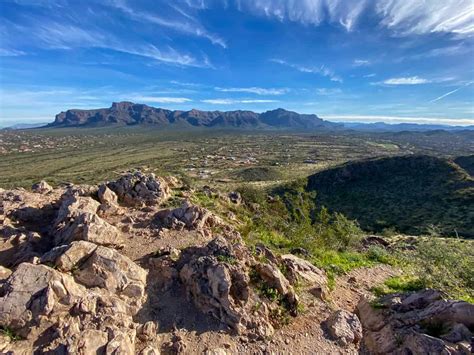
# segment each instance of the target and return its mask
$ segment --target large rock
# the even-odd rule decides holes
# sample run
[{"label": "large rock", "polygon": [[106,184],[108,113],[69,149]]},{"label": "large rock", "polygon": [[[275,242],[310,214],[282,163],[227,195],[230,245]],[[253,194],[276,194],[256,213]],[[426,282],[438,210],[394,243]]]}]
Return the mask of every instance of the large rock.
[{"label": "large rock", "polygon": [[146,175],[139,171],[132,173],[128,173],[120,177],[117,181],[108,183],[108,187],[117,194],[120,201],[129,206],[157,205],[170,197],[170,189],[164,180],[157,177],[154,174]]},{"label": "large rock", "polygon": [[223,223],[221,219],[206,209],[196,205],[194,205],[188,201],[185,201],[180,208],[172,209],[168,209],[160,211],[156,214],[155,219],[158,225],[168,228],[179,229],[186,228],[190,230],[203,230],[203,229],[219,225]]},{"label": "large rock", "polygon": [[100,205],[98,202],[89,197],[75,196],[71,196],[64,199],[59,209],[54,228],[55,244],[57,245],[68,244],[74,241],[83,240],[102,245],[119,247],[123,245],[123,241],[122,236],[119,230],[101,218],[96,214]]},{"label": "large rock", "polygon": [[180,278],[190,297],[199,309],[205,313],[210,314],[239,333],[248,333],[260,337],[270,336],[273,332],[273,328],[268,319],[268,310],[265,306],[257,307],[263,303],[252,291],[249,284],[250,280],[248,275],[251,256],[247,249],[239,243],[233,245],[222,237],[217,237],[204,247],[192,247],[183,250],[180,258],[177,262]]},{"label": "large rock", "polygon": [[326,321],[326,325],[329,332],[332,337],[338,341],[341,346],[346,346],[349,344],[357,344],[362,338],[362,326],[357,316],[357,315],[344,310],[338,310],[331,315]]},{"label": "large rock", "polygon": [[38,320],[38,316],[51,314],[56,306],[65,305],[71,306],[73,303],[81,298],[85,290],[82,286],[76,284],[71,276],[62,274],[51,268],[44,265],[35,265],[27,263],[21,263],[7,281],[3,288],[3,292],[4,296],[0,298],[0,326],[7,327],[19,331],[23,333],[28,332],[28,327],[33,326]]},{"label": "large rock", "polygon": [[362,299],[357,308],[360,320],[364,328],[364,342],[368,350],[374,353],[382,353],[392,352],[397,353],[462,354],[466,353],[466,345],[469,349],[467,353],[473,352],[471,341],[473,335],[471,331],[474,325],[474,305],[463,301],[445,300],[441,292],[429,289],[409,294],[397,294],[387,296],[379,300],[382,308],[373,308],[368,300]]},{"label": "large rock", "polygon": [[282,262],[285,268],[285,275],[292,285],[307,286],[311,288],[311,293],[318,295],[322,298],[326,297],[328,290],[328,280],[325,271],[316,267],[311,263],[292,254],[281,255]]},{"label": "large rock", "polygon": [[113,249],[99,246],[93,252],[74,274],[76,281],[87,287],[100,287],[120,296],[128,301],[128,306],[133,310],[138,310],[141,306],[145,299],[145,291],[147,272],[128,258]]},{"label": "large rock", "polygon": [[41,263],[54,265],[58,270],[67,272],[75,269],[85,261],[98,247],[96,244],[85,241],[76,241],[69,244],[56,247],[41,257]]}]

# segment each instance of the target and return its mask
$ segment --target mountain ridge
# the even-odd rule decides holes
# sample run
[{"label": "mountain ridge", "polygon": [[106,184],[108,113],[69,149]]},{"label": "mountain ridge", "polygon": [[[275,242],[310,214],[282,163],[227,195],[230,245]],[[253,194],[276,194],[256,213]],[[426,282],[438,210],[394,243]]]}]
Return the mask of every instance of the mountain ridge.
[{"label": "mountain ridge", "polygon": [[344,125],[323,120],[314,114],[301,114],[280,108],[262,113],[244,110],[226,111],[204,111],[193,109],[189,111],[171,110],[123,101],[125,102],[114,102],[110,108],[102,108],[89,110],[71,109],[60,113],[55,117],[55,121],[47,125],[47,127],[86,127],[108,125],[155,125],[162,126],[183,125],[193,127],[227,127],[250,128],[275,128],[312,129],[316,128],[331,129],[339,129]]}]

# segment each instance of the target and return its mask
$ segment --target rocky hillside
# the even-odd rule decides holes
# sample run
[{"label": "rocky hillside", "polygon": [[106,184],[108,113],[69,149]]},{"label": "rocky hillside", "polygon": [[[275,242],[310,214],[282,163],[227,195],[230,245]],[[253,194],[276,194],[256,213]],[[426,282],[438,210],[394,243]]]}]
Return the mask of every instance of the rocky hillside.
[{"label": "rocky hillside", "polygon": [[[474,306],[466,302],[448,300],[439,292],[430,290],[381,299],[385,309],[373,308],[370,288],[399,272],[390,266],[382,265],[356,269],[341,277],[331,286],[327,273],[304,258],[309,253],[301,248],[290,253],[276,253],[259,242],[249,247],[235,227],[241,224],[231,210],[258,208],[254,203],[247,203],[238,192],[224,194],[206,187],[202,193],[215,195],[228,209],[223,217],[190,201],[197,192],[184,187],[173,177],[162,178],[136,171],[126,173],[115,180],[97,186],[69,185],[54,189],[45,182],[36,183],[31,189],[0,190],[1,213],[0,238],[0,352],[8,354],[26,353],[97,354],[163,354],[313,353],[315,349],[324,353],[386,352],[409,353],[445,353],[468,354],[472,349],[468,341],[472,336]],[[365,243],[379,243],[380,247],[390,246],[378,237],[368,237]]]},{"label": "rocky hillside", "polygon": [[452,161],[428,156],[402,156],[353,162],[309,176],[307,188],[317,192],[317,205],[323,205],[334,211],[338,211],[349,217],[358,221],[364,229],[380,232],[387,228],[392,228],[401,232],[414,234],[427,233],[438,233],[452,236],[457,234],[474,238],[474,211],[470,206],[474,206],[474,181],[468,173]]},{"label": "rocky hillside", "polygon": [[136,104],[129,102],[114,103],[108,108],[85,110],[72,109],[57,115],[54,122],[47,127],[74,127],[78,126],[85,127],[109,125],[142,125],[206,127],[262,128],[310,129],[322,128],[329,129],[338,129],[341,125],[325,121],[314,115],[300,114],[282,109],[277,109],[260,114],[250,111],[231,111],[227,112],[217,111],[202,111],[198,110],[184,111],[172,111],[164,109],[151,107],[143,104]]}]

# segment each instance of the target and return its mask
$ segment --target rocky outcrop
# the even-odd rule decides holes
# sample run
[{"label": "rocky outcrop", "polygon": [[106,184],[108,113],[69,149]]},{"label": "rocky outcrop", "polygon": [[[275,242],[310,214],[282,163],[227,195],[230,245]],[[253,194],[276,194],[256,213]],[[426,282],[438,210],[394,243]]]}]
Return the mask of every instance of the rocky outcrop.
[{"label": "rocky outcrop", "polygon": [[59,209],[54,228],[54,239],[56,245],[68,244],[74,241],[81,240],[87,241],[102,245],[120,247],[123,243],[122,237],[120,231],[97,215],[100,204],[90,197],[74,196],[70,196],[64,199]]},{"label": "rocky outcrop", "polygon": [[359,304],[357,310],[364,329],[364,342],[369,351],[375,354],[390,353],[398,353],[463,354],[470,353],[474,350],[471,343],[473,335],[470,330],[474,328],[474,305],[461,301],[446,300],[440,292],[429,289],[410,294],[398,294],[386,296],[377,302],[381,305],[375,309],[367,300],[363,299]]},{"label": "rocky outcrop", "polygon": [[164,179],[159,178],[152,174],[146,175],[139,171],[124,174],[116,181],[107,183],[107,185],[112,191],[116,193],[121,202],[128,206],[153,206],[158,205],[169,197],[170,193],[170,190]]},{"label": "rocky outcrop", "polygon": [[158,226],[180,230],[185,228],[189,230],[202,230],[219,225],[223,223],[221,219],[206,209],[196,205],[194,205],[188,201],[185,201],[180,208],[160,210],[155,217],[155,221]]},{"label": "rocky outcrop", "polygon": [[357,344],[362,338],[362,326],[357,315],[344,310],[338,310],[331,315],[326,321],[325,324],[332,338],[333,338],[342,346],[346,346],[349,344]]},{"label": "rocky outcrop", "polygon": [[53,190],[53,188],[45,181],[43,180],[39,182],[32,185],[32,188],[31,188],[33,192],[40,193],[42,194],[47,193]]}]

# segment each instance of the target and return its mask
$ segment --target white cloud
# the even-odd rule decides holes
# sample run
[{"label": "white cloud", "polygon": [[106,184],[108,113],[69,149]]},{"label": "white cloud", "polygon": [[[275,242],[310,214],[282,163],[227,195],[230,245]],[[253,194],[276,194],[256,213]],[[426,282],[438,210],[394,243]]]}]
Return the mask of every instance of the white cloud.
[{"label": "white cloud", "polygon": [[362,66],[367,66],[371,64],[372,63],[368,60],[359,59],[355,59],[353,62],[353,66],[359,67]]},{"label": "white cloud", "polygon": [[340,0],[235,0],[238,8],[244,11],[248,11],[268,17],[272,17],[282,21],[286,20],[305,24],[316,25],[326,22],[338,24],[348,31],[352,31],[356,28],[360,18],[365,14],[378,18],[380,24],[399,35],[422,34],[437,32],[455,33],[461,35],[472,35],[474,31],[474,8],[472,0],[432,0],[428,1],[414,0],[381,0],[377,1],[365,0],[352,1]]},{"label": "white cloud", "polygon": [[134,102],[139,102],[160,103],[167,103],[165,104],[174,103],[182,103],[191,102],[192,100],[188,98],[180,97],[164,97],[144,96],[137,96],[130,99]]},{"label": "white cloud", "polygon": [[405,77],[391,78],[383,81],[383,84],[390,85],[412,85],[425,84],[430,82],[431,81],[417,76],[413,76],[411,77]]},{"label": "white cloud", "polygon": [[374,73],[369,73],[371,74],[367,74],[363,76],[365,78],[369,78],[374,77],[377,75]]},{"label": "white cloud", "polygon": [[254,87],[232,88],[227,88],[215,87],[216,92],[217,91],[224,92],[233,92],[250,93],[258,95],[270,95],[274,96],[278,95],[282,95],[288,92],[290,90],[286,88],[266,88]]},{"label": "white cloud", "polygon": [[262,103],[272,103],[279,102],[278,100],[262,99],[204,99],[206,100],[201,100],[201,102],[216,105],[224,105],[241,104]]},{"label": "white cloud", "polygon": [[343,79],[340,76],[336,75],[334,71],[324,65],[317,67],[310,67],[292,63],[286,61],[281,59],[271,59],[271,61],[282,65],[290,67],[304,73],[309,73],[318,74],[327,77],[332,81],[342,83]]}]

